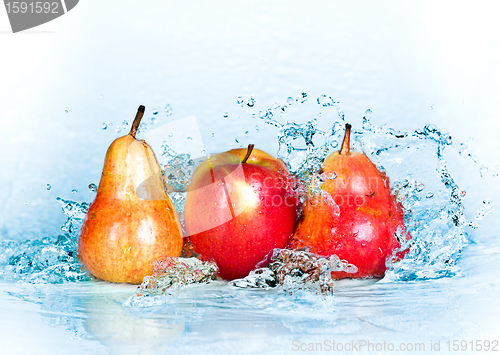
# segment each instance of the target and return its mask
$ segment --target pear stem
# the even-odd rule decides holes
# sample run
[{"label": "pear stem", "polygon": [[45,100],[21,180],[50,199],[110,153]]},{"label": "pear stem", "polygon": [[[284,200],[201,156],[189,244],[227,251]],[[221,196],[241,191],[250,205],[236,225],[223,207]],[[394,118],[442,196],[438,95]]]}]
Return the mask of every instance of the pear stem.
[{"label": "pear stem", "polygon": [[137,113],[131,127],[130,133],[129,133],[134,139],[136,135],[140,124],[140,123],[145,111],[145,106],[141,105],[140,105],[138,109]]},{"label": "pear stem", "polygon": [[349,154],[350,150],[350,139],[351,125],[347,123],[346,122],[345,129],[345,133],[342,144],[339,154],[344,155],[345,155]]},{"label": "pear stem", "polygon": [[254,144],[249,144],[247,150],[247,152],[243,160],[242,161],[243,164],[246,163],[252,152],[254,147]]}]

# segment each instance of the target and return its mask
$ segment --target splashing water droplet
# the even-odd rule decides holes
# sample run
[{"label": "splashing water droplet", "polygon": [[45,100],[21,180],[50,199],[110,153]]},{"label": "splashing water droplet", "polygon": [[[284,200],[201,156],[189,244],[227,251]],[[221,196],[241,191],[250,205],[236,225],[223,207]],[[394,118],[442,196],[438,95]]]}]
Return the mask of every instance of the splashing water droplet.
[{"label": "splashing water droplet", "polygon": [[425,195],[427,196],[425,197],[429,199],[434,197],[434,193],[433,192],[429,192]]},{"label": "splashing water droplet", "polygon": [[485,165],[481,164],[479,170],[481,178],[482,177],[483,177],[487,174],[488,170],[488,169]]},{"label": "splashing water droplet", "polygon": [[92,183],[91,184],[90,183],[88,187],[90,191],[91,192],[95,192],[93,193],[97,192],[98,187],[97,186],[96,184]]},{"label": "splashing water droplet", "polygon": [[257,125],[256,124],[255,129],[258,133],[259,131],[259,126]]},{"label": "splashing water droplet", "polygon": [[187,137],[186,140],[188,143],[192,142],[193,140],[193,138],[191,137]]},{"label": "splashing water droplet", "polygon": [[362,120],[362,125],[363,129],[367,130],[371,130],[372,127],[371,122],[371,117],[372,111],[371,109],[367,109],[364,114]]},{"label": "splashing water droplet", "polygon": [[240,96],[238,96],[236,101],[238,105],[239,105],[243,107],[244,105],[244,99]]},{"label": "splashing water droplet", "polygon": [[103,122],[102,126],[101,126],[103,130],[106,130],[107,128],[107,123],[105,122]]},{"label": "splashing water droplet", "polygon": [[151,111],[153,115],[157,115],[159,112],[158,108],[153,108],[152,111]]},{"label": "splashing water droplet", "polygon": [[211,137],[214,138],[215,138],[215,133],[211,133]]},{"label": "splashing water droplet", "polygon": [[485,199],[483,202],[483,207],[479,210],[475,216],[475,219],[479,221],[480,220],[484,219],[487,215],[494,213],[493,202],[491,199]]},{"label": "splashing water droplet", "polygon": [[47,184],[46,187],[47,190],[50,190],[51,189],[51,185],[49,184]]},{"label": "splashing water droplet", "polygon": [[68,113],[70,111],[66,110],[65,109],[65,113]]},{"label": "splashing water droplet", "polygon": [[237,136],[235,139],[235,142],[239,144],[240,142],[240,140]]},{"label": "splashing water droplet", "polygon": [[292,97],[288,97],[287,100],[288,105],[292,105],[294,102],[293,98]]},{"label": "splashing water droplet", "polygon": [[245,130],[245,135],[248,135],[249,133],[248,129],[246,132]]},{"label": "splashing water droplet", "polygon": [[304,92],[302,93],[301,93],[297,96],[296,101],[300,104],[302,104],[306,102],[308,98],[308,94]]},{"label": "splashing water droplet", "polygon": [[25,201],[24,204],[27,205],[28,205],[28,201]]},{"label": "splashing water droplet", "polygon": [[171,138],[175,135],[173,133],[169,133],[169,138]]},{"label": "splashing water droplet", "polygon": [[167,116],[171,116],[173,113],[173,112],[172,108],[170,104],[167,104],[165,107],[165,111]]},{"label": "splashing water droplet", "polygon": [[116,133],[120,133],[121,130],[119,124],[117,127],[116,125],[115,131]]},{"label": "splashing water droplet", "polygon": [[139,126],[139,131],[146,131],[148,129],[148,125],[144,122],[142,122]]},{"label": "splashing water droplet", "polygon": [[153,124],[156,124],[157,123],[157,119],[155,117],[151,117],[150,121],[152,125]]},{"label": "splashing water droplet", "polygon": [[335,149],[336,148],[337,148],[339,144],[337,140],[333,139],[329,142],[329,144],[330,146]]},{"label": "splashing water droplet", "polygon": [[272,108],[276,110],[279,109],[280,109],[280,105],[276,102],[274,102],[272,106]]},{"label": "splashing water droplet", "polygon": [[335,105],[335,101],[330,97],[326,95],[320,95],[317,99],[317,103],[323,106],[324,107],[334,106]]},{"label": "splashing water droplet", "polygon": [[227,119],[229,117],[228,112],[225,112],[223,116],[224,119]]},{"label": "splashing water droplet", "polygon": [[76,194],[78,191],[75,189],[74,188],[71,192],[72,194]]},{"label": "splashing water droplet", "polygon": [[254,99],[254,95],[252,94],[249,99],[248,99],[246,104],[248,105],[246,106],[253,107],[255,106],[256,100]]}]

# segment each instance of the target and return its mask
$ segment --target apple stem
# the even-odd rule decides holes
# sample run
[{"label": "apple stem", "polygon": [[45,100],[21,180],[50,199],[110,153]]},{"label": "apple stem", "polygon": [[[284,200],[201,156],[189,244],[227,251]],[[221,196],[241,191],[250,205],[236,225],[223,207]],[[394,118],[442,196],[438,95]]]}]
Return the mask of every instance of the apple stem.
[{"label": "apple stem", "polygon": [[246,163],[252,152],[254,147],[254,144],[249,144],[247,150],[247,152],[243,160],[242,161],[243,164]]},{"label": "apple stem", "polygon": [[346,122],[345,129],[345,133],[342,144],[339,154],[345,155],[349,154],[350,150],[350,139],[351,125],[347,123]]},{"label": "apple stem", "polygon": [[134,139],[135,137],[137,132],[142,118],[144,114],[145,110],[145,106],[141,105],[140,105],[138,109],[137,113],[131,127],[130,133],[129,133]]}]

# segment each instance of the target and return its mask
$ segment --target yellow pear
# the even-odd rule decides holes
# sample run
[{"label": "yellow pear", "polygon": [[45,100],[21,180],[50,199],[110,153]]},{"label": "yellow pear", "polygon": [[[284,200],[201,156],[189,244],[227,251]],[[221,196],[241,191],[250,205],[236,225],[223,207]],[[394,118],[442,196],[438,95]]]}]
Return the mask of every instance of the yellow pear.
[{"label": "yellow pear", "polygon": [[140,284],[144,277],[152,274],[154,261],[171,256],[179,256],[182,248],[182,231],[177,213],[166,193],[162,177],[162,172],[153,150],[146,142],[135,138],[141,120],[144,113],[144,106],[140,106],[129,134],[116,139],[107,150],[102,174],[95,200],[90,206],[82,226],[79,242],[79,257],[94,276],[107,281]]}]

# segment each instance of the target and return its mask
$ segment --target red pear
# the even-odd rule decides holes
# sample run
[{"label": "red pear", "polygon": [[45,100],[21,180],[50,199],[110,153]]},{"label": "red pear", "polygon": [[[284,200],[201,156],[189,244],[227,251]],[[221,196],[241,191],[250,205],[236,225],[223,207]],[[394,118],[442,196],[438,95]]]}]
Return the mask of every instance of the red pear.
[{"label": "red pear", "polygon": [[297,214],[297,197],[294,188],[295,184],[284,163],[268,154],[251,146],[247,149],[236,149],[212,156],[201,164],[195,171],[187,194],[184,211],[186,230],[190,238],[194,252],[200,255],[202,259],[215,261],[219,268],[219,274],[222,278],[230,280],[246,276],[273,248],[283,248],[292,233]]},{"label": "red pear", "polygon": [[293,248],[309,248],[309,251],[325,257],[335,254],[359,268],[357,273],[333,272],[332,276],[336,278],[345,278],[382,277],[386,270],[386,261],[400,245],[395,234],[402,234],[405,229],[402,207],[391,194],[388,177],[382,173],[377,168],[364,153],[355,152],[350,149],[350,125],[346,123],[346,130],[341,150],[333,153],[324,161],[324,171],[328,174],[336,173],[336,178],[326,181],[321,187],[322,191],[318,194],[307,196],[301,215],[295,229],[291,244]]}]

